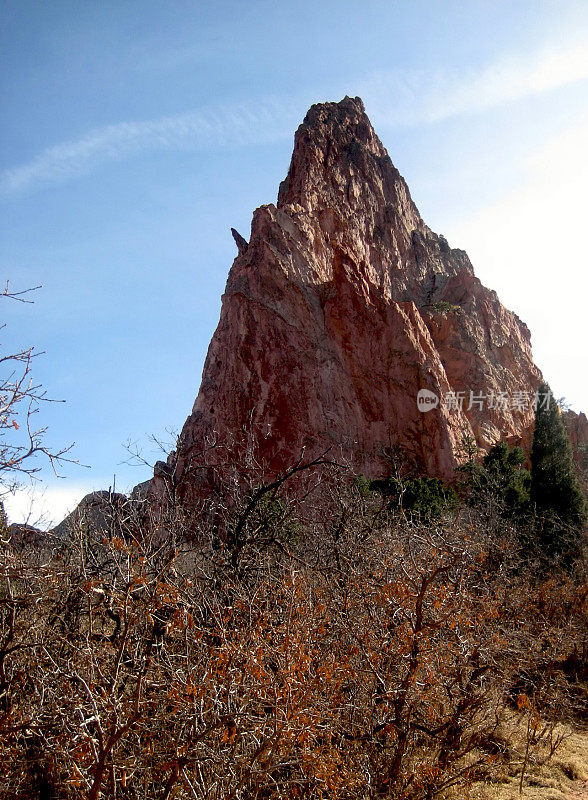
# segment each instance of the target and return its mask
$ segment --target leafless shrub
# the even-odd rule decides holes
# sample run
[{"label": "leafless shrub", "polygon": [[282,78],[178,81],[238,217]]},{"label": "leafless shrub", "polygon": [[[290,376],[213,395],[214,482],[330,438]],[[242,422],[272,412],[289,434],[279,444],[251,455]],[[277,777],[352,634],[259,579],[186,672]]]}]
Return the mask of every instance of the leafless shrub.
[{"label": "leafless shrub", "polygon": [[326,455],[302,457],[279,477],[268,477],[253,458],[241,474],[230,472],[215,493],[190,508],[166,474],[164,503],[114,503],[110,523],[96,530],[82,521],[45,564],[30,568],[26,553],[3,547],[0,585],[0,797],[112,798],[391,798],[429,800],[446,787],[464,785],[501,757],[497,744],[501,720],[516,707],[529,716],[528,760],[538,739],[558,740],[550,719],[569,713],[564,663],[581,645],[586,592],[570,575],[539,581],[527,573],[510,530],[486,524],[471,509],[430,524],[417,524],[396,513]]}]

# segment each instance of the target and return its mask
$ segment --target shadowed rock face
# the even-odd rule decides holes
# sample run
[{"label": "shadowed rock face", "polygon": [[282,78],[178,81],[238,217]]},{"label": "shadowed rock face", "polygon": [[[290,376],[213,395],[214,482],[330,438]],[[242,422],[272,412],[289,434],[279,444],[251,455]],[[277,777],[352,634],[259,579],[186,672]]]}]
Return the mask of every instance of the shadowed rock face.
[{"label": "shadowed rock face", "polygon": [[[236,237],[240,251],[229,272],[219,324],[210,344],[199,394],[181,433],[179,448],[167,465],[181,485],[190,483],[190,470],[210,437],[236,436],[247,426],[257,436],[261,457],[272,473],[292,464],[304,446],[309,457],[332,447],[331,455],[347,457],[360,470],[373,477],[386,471],[382,448],[398,445],[427,474],[450,479],[459,460],[463,434],[470,434],[485,449],[502,437],[529,448],[534,415],[531,402],[518,410],[497,402],[468,410],[470,390],[497,397],[520,391],[535,392],[542,376],[532,361],[529,330],[516,316],[501,305],[495,293],[481,286],[464,251],[452,249],[425,225],[402,178],[372,128],[359,98],[312,106],[296,133],[293,157],[287,177],[280,186],[277,205],[262,206],[254,212],[249,243]],[[449,392],[466,392],[463,409],[448,409],[444,403],[424,414],[417,407],[417,391],[427,389],[444,399]]]},{"label": "shadowed rock face", "polygon": [[93,491],[84,497],[72,512],[51,531],[53,537],[59,540],[64,540],[79,534],[80,529],[86,528],[96,532],[110,533],[113,528],[114,523],[120,515],[122,510],[129,501],[125,495],[107,490]]},{"label": "shadowed rock face", "polygon": [[571,410],[564,411],[564,421],[572,446],[576,463],[581,471],[588,472],[588,420],[585,414],[581,412],[577,413]]}]

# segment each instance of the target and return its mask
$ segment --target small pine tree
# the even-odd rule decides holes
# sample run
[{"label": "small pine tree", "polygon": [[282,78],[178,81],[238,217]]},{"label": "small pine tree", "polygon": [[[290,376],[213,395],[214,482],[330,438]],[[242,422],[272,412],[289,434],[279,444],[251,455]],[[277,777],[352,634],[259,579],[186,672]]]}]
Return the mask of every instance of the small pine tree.
[{"label": "small pine tree", "polygon": [[523,450],[519,447],[510,448],[507,442],[501,440],[490,449],[481,462],[476,459],[479,451],[472,437],[465,436],[462,443],[462,455],[468,459],[457,469],[461,476],[459,483],[460,492],[469,506],[508,518],[518,524],[524,524],[529,512],[530,488],[530,473],[525,467],[526,458]]},{"label": "small pine tree", "polygon": [[484,465],[480,481],[488,491],[492,491],[501,498],[504,505],[504,513],[509,516],[520,517],[528,511],[528,504],[530,497],[530,474],[524,466],[526,460],[524,452],[520,447],[515,447],[511,450],[506,442],[502,441],[494,446],[484,458]]},{"label": "small pine tree", "polygon": [[413,479],[407,483],[402,500],[402,506],[409,515],[421,521],[431,521],[440,517],[447,511],[451,510],[457,504],[457,495],[452,487],[444,485],[442,481],[436,478],[425,477]]},{"label": "small pine tree", "polygon": [[586,502],[574,466],[572,449],[560,410],[548,385],[544,384],[539,388],[533,444],[531,455],[531,497],[542,520],[542,527],[540,532],[541,544],[551,554],[567,549],[564,539],[566,529],[578,533],[586,522]]},{"label": "small pine tree", "polygon": [[387,498],[391,507],[401,508],[411,518],[424,522],[429,522],[440,517],[445,513],[456,506],[458,498],[456,492],[451,486],[446,486],[440,479],[428,477],[419,477],[404,481],[392,477],[384,479],[375,480],[370,483],[370,490],[378,492]]}]

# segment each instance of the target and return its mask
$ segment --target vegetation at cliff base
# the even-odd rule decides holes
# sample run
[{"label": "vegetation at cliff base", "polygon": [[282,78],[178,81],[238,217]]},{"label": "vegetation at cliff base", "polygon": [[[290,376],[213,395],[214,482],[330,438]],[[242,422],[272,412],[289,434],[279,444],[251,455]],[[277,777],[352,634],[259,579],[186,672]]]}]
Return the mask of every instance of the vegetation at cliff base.
[{"label": "vegetation at cliff base", "polygon": [[378,492],[388,499],[389,503],[401,510],[412,519],[423,521],[431,521],[440,517],[444,513],[456,507],[457,501],[457,495],[454,489],[437,478],[425,477],[414,477],[403,480],[396,478],[391,478],[375,480],[370,483],[370,490]]},{"label": "vegetation at cliff base", "polygon": [[543,383],[538,393],[544,402],[538,403],[531,458],[531,498],[540,517],[539,536],[542,547],[550,554],[577,549],[582,529],[587,519],[586,501],[581,488],[574,463],[572,449],[560,410],[548,385]]},{"label": "vegetation at cliff base", "polygon": [[[279,478],[268,478],[251,453],[219,451],[219,446],[202,455],[201,467],[214,471],[214,462],[232,466],[200,502],[185,498],[169,473],[164,503],[103,497],[100,516],[71,518],[69,531],[32,547],[5,531],[0,556],[0,798],[129,798],[311,798],[428,800],[449,789],[460,792],[474,780],[493,781],[512,773],[524,784],[531,764],[551,758],[561,745],[561,722],[573,723],[586,707],[579,677],[586,674],[586,588],[584,568],[580,559],[546,573],[536,568],[537,558],[522,546],[517,522],[499,503],[457,504],[455,493],[433,479],[388,480],[387,492],[324,458],[299,461]],[[490,487],[518,501],[519,480],[528,485],[518,453],[500,445],[484,461],[481,474]],[[514,715],[524,735],[518,746],[503,739]]]}]

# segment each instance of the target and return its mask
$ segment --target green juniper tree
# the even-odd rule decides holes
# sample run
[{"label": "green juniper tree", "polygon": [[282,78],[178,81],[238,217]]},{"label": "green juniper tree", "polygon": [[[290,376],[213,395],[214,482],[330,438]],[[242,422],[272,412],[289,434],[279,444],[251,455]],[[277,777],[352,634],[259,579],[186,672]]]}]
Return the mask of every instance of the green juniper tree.
[{"label": "green juniper tree", "polygon": [[564,552],[579,544],[579,534],[586,521],[586,502],[574,466],[572,449],[559,407],[548,385],[544,384],[539,388],[533,444],[531,455],[531,497],[539,516],[539,543],[549,556]]},{"label": "green juniper tree", "polygon": [[525,455],[523,450],[519,447],[510,448],[506,442],[502,441],[494,446],[484,458],[481,480],[487,491],[492,491],[500,497],[503,503],[505,515],[519,518],[527,512],[530,493],[530,476],[528,471],[525,467]]},{"label": "green juniper tree", "polygon": [[430,522],[441,517],[445,513],[452,510],[456,506],[458,499],[456,492],[451,486],[446,486],[439,478],[426,477],[417,477],[403,481],[393,477],[372,481],[368,487],[373,491],[378,492],[388,499],[390,507],[401,509],[413,520],[423,522]]},{"label": "green juniper tree", "polygon": [[512,449],[506,441],[500,441],[493,446],[480,461],[478,456],[479,450],[472,436],[465,436],[462,443],[462,454],[468,459],[458,468],[460,493],[468,505],[488,515],[498,515],[501,519],[507,518],[518,524],[524,524],[529,514],[530,486],[530,473],[525,467],[526,458],[523,450],[515,445]]}]

